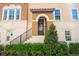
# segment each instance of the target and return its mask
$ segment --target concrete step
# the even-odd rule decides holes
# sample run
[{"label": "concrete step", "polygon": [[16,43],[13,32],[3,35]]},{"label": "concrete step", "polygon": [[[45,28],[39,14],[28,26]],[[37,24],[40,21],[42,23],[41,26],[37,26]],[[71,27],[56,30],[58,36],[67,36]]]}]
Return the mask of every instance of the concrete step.
[{"label": "concrete step", "polygon": [[33,36],[26,41],[23,43],[44,43],[44,40],[45,36]]}]

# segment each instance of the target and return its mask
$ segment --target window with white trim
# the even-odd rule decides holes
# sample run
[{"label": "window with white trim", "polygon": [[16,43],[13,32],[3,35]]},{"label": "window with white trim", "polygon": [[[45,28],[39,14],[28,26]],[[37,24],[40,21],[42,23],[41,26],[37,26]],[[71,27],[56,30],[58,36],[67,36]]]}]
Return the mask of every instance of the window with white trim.
[{"label": "window with white trim", "polygon": [[2,20],[20,20],[21,16],[21,6],[20,5],[14,6],[16,5],[12,5],[8,6],[4,6],[2,10],[3,10],[2,15]]},{"label": "window with white trim", "polygon": [[9,12],[9,20],[13,20],[14,18],[14,9],[10,9]]},{"label": "window with white trim", "polygon": [[7,9],[4,9],[3,12],[3,20],[6,20],[7,18]]},{"label": "window with white trim", "polygon": [[16,20],[19,20],[20,16],[20,9],[16,9]]},{"label": "window with white trim", "polygon": [[78,20],[78,13],[77,9],[72,9],[72,16],[73,20]]},{"label": "window with white trim", "polygon": [[55,12],[55,20],[60,20],[61,16],[60,18],[60,9],[56,9]]},{"label": "window with white trim", "polygon": [[65,37],[66,41],[71,41],[71,35],[70,31],[65,31]]}]

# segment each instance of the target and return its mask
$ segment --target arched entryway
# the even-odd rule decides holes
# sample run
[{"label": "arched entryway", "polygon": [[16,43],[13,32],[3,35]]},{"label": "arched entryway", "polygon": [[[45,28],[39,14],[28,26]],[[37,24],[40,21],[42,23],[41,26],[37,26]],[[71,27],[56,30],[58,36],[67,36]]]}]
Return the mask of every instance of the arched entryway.
[{"label": "arched entryway", "polygon": [[38,35],[44,35],[47,29],[47,24],[46,17],[42,16],[38,18]]}]

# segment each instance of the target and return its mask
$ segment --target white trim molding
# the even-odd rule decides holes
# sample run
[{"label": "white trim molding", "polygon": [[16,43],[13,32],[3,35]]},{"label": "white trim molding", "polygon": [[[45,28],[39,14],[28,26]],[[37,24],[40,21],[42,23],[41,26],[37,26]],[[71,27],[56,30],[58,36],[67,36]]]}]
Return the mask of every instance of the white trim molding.
[{"label": "white trim molding", "polygon": [[6,20],[9,20],[9,11],[10,9],[14,9],[14,20],[16,20],[16,9],[19,9],[20,11],[19,20],[21,20],[21,6],[19,5],[16,6],[12,4],[13,5],[5,6],[2,8],[2,20],[4,20],[3,17],[4,19],[4,9],[7,9],[7,19]]},{"label": "white trim molding", "polygon": [[[8,6],[4,6],[2,9],[2,19],[3,21],[4,13],[4,9],[7,9],[7,14],[8,16]],[[6,20],[9,18],[7,16],[7,19]]]},{"label": "white trim molding", "polygon": [[37,16],[35,21],[39,21],[37,20],[42,16],[44,16],[45,17],[47,21],[49,21],[49,17],[45,14],[40,14]]},{"label": "white trim molding", "polygon": [[56,20],[55,17],[55,11],[53,12],[54,20],[55,21],[62,21],[62,8],[55,8],[55,10],[60,10],[60,20]]},{"label": "white trim molding", "polygon": [[[20,21],[21,19],[21,11],[22,9],[20,5],[18,5],[17,4],[16,9],[18,9],[20,10],[19,19]],[[15,19],[16,17],[16,10],[15,11]]]},{"label": "white trim molding", "polygon": [[77,7],[73,7],[71,8],[70,9],[70,13],[72,22],[73,21],[78,21],[78,20],[74,20],[73,17],[72,13],[72,9],[76,9],[77,11],[77,15],[79,20],[79,16],[78,17],[79,13],[78,8]]}]

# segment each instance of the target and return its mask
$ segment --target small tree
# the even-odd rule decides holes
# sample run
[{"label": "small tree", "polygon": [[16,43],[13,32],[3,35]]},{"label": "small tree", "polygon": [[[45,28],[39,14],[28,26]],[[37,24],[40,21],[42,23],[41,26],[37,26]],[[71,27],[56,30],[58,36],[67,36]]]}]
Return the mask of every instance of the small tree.
[{"label": "small tree", "polygon": [[53,43],[57,43],[58,39],[56,28],[54,24],[51,24],[47,33],[46,33],[44,42],[45,44],[49,44],[52,45]]},{"label": "small tree", "polygon": [[47,33],[46,32],[44,43],[45,43],[44,50],[45,55],[55,55],[53,56],[58,55],[60,56],[61,55],[68,55],[68,48],[66,43],[64,42],[65,43],[59,42],[58,43],[58,38],[56,28],[54,24],[51,24]]},{"label": "small tree", "polygon": [[55,24],[51,24],[47,33],[46,33],[44,42],[45,44],[45,50],[46,48],[45,53],[47,55],[56,55],[57,54],[56,50],[58,49],[56,47],[55,49],[58,39],[56,28],[54,25]]}]

